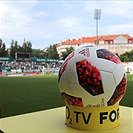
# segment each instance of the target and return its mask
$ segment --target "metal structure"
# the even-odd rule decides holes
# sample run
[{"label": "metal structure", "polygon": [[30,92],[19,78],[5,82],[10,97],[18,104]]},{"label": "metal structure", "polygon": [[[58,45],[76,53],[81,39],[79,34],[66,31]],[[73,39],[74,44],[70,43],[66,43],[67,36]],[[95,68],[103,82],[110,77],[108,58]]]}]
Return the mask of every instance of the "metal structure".
[{"label": "metal structure", "polygon": [[98,45],[98,20],[100,20],[101,16],[101,9],[95,9],[94,16],[95,21],[96,19],[96,45]]}]

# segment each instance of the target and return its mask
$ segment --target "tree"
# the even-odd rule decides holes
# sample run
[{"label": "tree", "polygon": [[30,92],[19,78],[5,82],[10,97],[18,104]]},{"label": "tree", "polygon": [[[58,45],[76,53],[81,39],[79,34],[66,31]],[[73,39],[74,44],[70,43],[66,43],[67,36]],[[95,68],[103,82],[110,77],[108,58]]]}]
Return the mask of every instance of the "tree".
[{"label": "tree", "polygon": [[133,50],[131,50],[131,51],[123,53],[123,54],[119,56],[120,60],[123,62],[133,62]]},{"label": "tree", "polygon": [[7,56],[8,54],[8,50],[7,52],[5,43],[3,43],[2,48],[2,56]]},{"label": "tree", "polygon": [[27,52],[31,54],[32,56],[32,44],[29,40],[29,42],[27,42]]},{"label": "tree", "polygon": [[27,41],[25,44],[24,42],[22,48],[23,52],[32,54],[32,45],[30,41]]},{"label": "tree", "polygon": [[10,44],[11,44],[10,55],[12,57],[15,59],[15,53],[18,52],[18,42],[13,40],[12,41]]},{"label": "tree", "polygon": [[119,54],[117,53],[114,54],[120,58]]},{"label": "tree", "polygon": [[32,45],[30,41],[28,43],[28,41],[22,44],[24,45],[22,47],[19,45],[17,41],[12,40],[11,44],[10,57],[11,55],[14,59],[15,57],[15,53],[17,52],[21,52],[30,53],[32,56]]},{"label": "tree", "polygon": [[2,57],[2,39],[0,39],[0,57]]},{"label": "tree", "polygon": [[0,39],[0,57],[5,56],[9,55],[8,54],[8,52],[7,52],[5,43],[2,42],[2,39]]},{"label": "tree", "polygon": [[64,60],[70,53],[74,51],[74,48],[72,47],[68,48],[67,47],[65,52],[62,52],[62,59]]},{"label": "tree", "polygon": [[57,53],[56,44],[52,45],[50,45],[50,46],[44,53],[44,57],[46,58],[59,59],[59,54]]},{"label": "tree", "polygon": [[39,54],[43,52],[39,49],[33,49],[32,52],[32,57],[40,58],[42,56]]},{"label": "tree", "polygon": [[2,46],[2,39],[0,39],[0,49]]}]

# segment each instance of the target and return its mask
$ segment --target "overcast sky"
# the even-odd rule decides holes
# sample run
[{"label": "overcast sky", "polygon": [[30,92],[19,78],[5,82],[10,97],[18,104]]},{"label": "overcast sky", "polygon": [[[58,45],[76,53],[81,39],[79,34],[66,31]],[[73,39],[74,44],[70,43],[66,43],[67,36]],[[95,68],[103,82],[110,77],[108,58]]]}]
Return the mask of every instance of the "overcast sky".
[{"label": "overcast sky", "polygon": [[129,1],[119,0],[121,1],[114,0],[108,1],[104,1],[74,0],[53,0],[55,1],[49,0],[24,0],[26,1],[12,0],[9,1],[5,0],[0,0],[0,37],[6,45],[8,49],[11,43],[12,39],[16,41],[17,40],[20,45],[22,45],[24,38],[32,43],[32,48],[37,48],[42,49],[52,44],[58,43],[65,39],[70,38],[78,38],[86,36],[96,36],[96,24],[94,18],[94,13],[95,9],[102,9],[101,14],[101,19],[98,21],[99,25],[99,35],[120,34],[127,34],[133,36],[133,3],[131,0]]}]

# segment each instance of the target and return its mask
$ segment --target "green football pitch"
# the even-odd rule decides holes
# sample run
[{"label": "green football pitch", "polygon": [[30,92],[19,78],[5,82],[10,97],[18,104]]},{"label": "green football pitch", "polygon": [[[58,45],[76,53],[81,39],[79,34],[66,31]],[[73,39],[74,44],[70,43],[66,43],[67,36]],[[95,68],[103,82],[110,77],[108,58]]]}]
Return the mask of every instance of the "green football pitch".
[{"label": "green football pitch", "polygon": [[[48,109],[64,106],[65,104],[60,94],[58,87],[57,78],[58,80],[57,76],[51,75],[46,75],[44,76],[35,76],[15,77],[0,77],[0,100],[1,118],[6,117],[23,114]],[[121,100],[120,105],[126,106],[133,107],[133,97],[132,99],[133,93],[133,75],[127,75],[128,79],[127,90],[123,99]]]}]

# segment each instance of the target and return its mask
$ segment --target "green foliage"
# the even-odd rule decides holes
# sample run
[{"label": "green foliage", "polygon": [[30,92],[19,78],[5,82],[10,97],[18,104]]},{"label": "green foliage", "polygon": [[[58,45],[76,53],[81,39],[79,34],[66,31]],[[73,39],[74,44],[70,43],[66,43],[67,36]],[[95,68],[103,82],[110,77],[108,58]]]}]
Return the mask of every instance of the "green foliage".
[{"label": "green foliage", "polygon": [[133,62],[133,50],[132,50],[128,52],[126,52],[123,54],[119,56],[120,60],[123,62]]},{"label": "green foliage", "polygon": [[59,59],[59,54],[57,53],[56,44],[52,45],[50,45],[50,46],[44,53],[44,57],[46,58]]},{"label": "green foliage", "polygon": [[23,46],[20,48],[22,48],[24,52],[32,54],[32,45],[30,41],[26,41],[28,42],[24,44],[23,42]]},{"label": "green foliage", "polygon": [[117,53],[114,54],[120,58],[119,54]]},{"label": "green foliage", "polygon": [[72,47],[68,48],[66,48],[66,51],[62,52],[62,59],[64,60],[70,53],[74,51],[74,48]]},{"label": "green foliage", "polygon": [[[11,44],[10,49],[10,54],[9,56],[14,58],[15,60],[15,53],[17,52],[21,52],[30,53],[31,57],[42,58],[46,58],[59,59],[59,54],[57,53],[56,44],[52,45],[50,45],[50,47],[45,51],[38,49],[32,49],[32,43],[29,41],[26,42],[25,40],[22,46],[19,45],[17,41],[12,40],[10,44]],[[0,38],[0,55],[1,57],[7,55],[6,46],[3,42],[2,44],[2,40]]]},{"label": "green foliage", "polygon": [[4,44],[0,38],[0,57],[5,56],[9,55],[8,54],[8,51],[7,53],[5,42]]},{"label": "green foliage", "polygon": [[15,58],[15,52],[19,51],[18,50],[18,42],[13,40],[12,40],[11,44],[10,55],[11,57]]},{"label": "green foliage", "polygon": [[11,57],[15,58],[15,53],[18,52],[23,52],[32,54],[32,46],[31,42],[26,41],[28,42],[24,44],[23,44],[22,48],[18,43],[17,41],[12,40],[11,44],[10,55]]},{"label": "green foliage", "polygon": [[59,56],[57,52],[56,45],[54,44],[55,45],[50,45],[50,47],[45,51],[38,49],[33,49],[32,52],[32,57],[41,58],[46,58],[59,59]]},{"label": "green foliage", "polygon": [[39,56],[40,50],[38,49],[33,49],[32,52],[32,57],[36,57],[39,58]]}]

